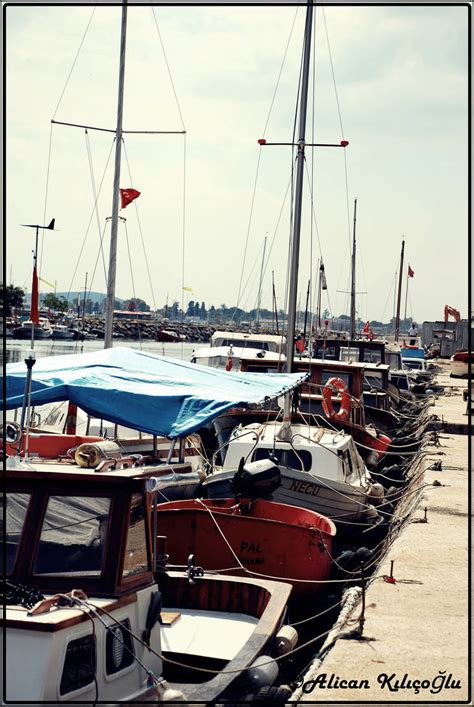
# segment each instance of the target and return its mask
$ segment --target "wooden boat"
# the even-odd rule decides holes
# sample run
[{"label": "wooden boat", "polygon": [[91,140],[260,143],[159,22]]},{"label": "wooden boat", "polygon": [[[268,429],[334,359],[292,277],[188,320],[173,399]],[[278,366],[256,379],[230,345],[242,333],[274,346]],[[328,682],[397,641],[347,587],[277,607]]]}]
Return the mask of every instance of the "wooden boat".
[{"label": "wooden boat", "polygon": [[[190,564],[186,571],[167,571],[157,553],[155,516],[149,510],[155,506],[162,479],[169,475],[169,467],[150,469],[118,460],[114,468],[83,469],[58,461],[28,463],[9,457],[5,479],[5,508],[3,557],[7,580],[4,612],[0,621],[4,637],[5,698],[18,704],[36,702],[116,703],[171,701],[209,703],[243,690],[239,680],[248,682],[256,660],[271,665],[263,684],[274,681],[278,665],[270,658],[271,644],[281,627],[292,586],[262,579],[207,575]],[[190,668],[173,666],[173,659]]]},{"label": "wooden boat", "polygon": [[168,536],[168,551],[175,561],[184,563],[191,553],[205,570],[228,572],[231,567],[233,573],[289,581],[293,586],[292,600],[298,601],[314,596],[330,576],[332,563],[332,541],[336,531],[334,524],[326,517],[306,509],[262,499],[237,501],[233,499],[195,499],[160,504],[158,508],[158,531]]}]

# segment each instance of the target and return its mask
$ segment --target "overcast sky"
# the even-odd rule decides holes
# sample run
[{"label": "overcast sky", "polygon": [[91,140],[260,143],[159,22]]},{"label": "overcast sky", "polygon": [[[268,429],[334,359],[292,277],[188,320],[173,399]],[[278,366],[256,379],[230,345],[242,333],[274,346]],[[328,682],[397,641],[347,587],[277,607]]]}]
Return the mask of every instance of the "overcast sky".
[{"label": "overcast sky", "polygon": [[[137,188],[142,195],[121,213],[127,222],[119,226],[117,297],[137,296],[157,306],[183,298],[246,308],[255,307],[265,237],[267,259],[261,305],[272,309],[272,271],[279,305],[284,306],[290,214],[289,194],[285,199],[291,173],[291,150],[284,146],[259,147],[257,140],[264,135],[269,142],[291,142],[294,123],[305,11],[291,6],[244,6],[154,7],[130,6],[128,13],[123,129],[185,131],[184,135],[125,135],[120,186]],[[417,321],[441,319],[445,303],[467,315],[467,266],[468,10],[466,6],[353,6],[317,7],[315,22],[315,90],[310,97],[306,141],[331,144],[347,138],[349,148],[308,148],[300,265],[301,304],[304,308],[307,284],[322,253],[329,289],[323,303],[335,315],[349,312],[350,252],[354,197],[357,201],[357,310],[361,318],[387,321],[394,312],[395,276],[399,263],[401,243],[405,238],[405,273],[409,262],[416,275],[410,280],[407,314]],[[7,281],[30,290],[34,231],[19,225],[56,219],[57,232],[45,232],[40,275],[63,291],[83,289],[86,273],[94,291],[105,291],[104,265],[98,244],[104,232],[104,263],[108,263],[113,167],[113,134],[54,125],[50,119],[111,129],[115,128],[121,8],[109,6],[93,7],[13,4],[6,7]],[[312,178],[314,218],[311,229],[310,182]],[[41,291],[52,290],[42,281]]]}]

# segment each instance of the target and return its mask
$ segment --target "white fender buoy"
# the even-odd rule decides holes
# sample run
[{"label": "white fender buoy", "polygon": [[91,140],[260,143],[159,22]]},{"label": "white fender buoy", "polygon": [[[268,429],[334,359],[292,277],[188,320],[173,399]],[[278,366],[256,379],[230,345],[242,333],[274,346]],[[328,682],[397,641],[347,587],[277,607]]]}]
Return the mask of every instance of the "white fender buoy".
[{"label": "white fender buoy", "polygon": [[277,662],[270,656],[266,655],[259,655],[247,670],[247,676],[253,687],[257,689],[265,686],[272,685],[277,678],[279,670]]}]

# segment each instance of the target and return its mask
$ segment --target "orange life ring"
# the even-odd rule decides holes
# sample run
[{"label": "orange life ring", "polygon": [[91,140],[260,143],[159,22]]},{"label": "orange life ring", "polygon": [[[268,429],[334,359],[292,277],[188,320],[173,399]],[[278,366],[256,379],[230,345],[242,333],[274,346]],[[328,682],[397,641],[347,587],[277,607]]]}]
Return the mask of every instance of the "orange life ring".
[{"label": "orange life ring", "polygon": [[[337,377],[332,377],[327,382],[322,392],[323,399],[322,404],[323,410],[326,416],[330,419],[345,421],[349,419],[351,404],[351,397],[346,384],[343,380]],[[337,414],[334,410],[332,402],[332,393],[339,390],[341,398],[340,408]]]}]

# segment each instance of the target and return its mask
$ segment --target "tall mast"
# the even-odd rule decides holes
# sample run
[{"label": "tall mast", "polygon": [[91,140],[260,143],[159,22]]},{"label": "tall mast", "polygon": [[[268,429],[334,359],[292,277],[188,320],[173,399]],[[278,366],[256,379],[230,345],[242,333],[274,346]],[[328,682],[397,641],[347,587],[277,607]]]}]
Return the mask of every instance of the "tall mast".
[{"label": "tall mast", "polygon": [[264,242],[262,258],[260,276],[258,294],[257,308],[256,319],[256,328],[258,329],[260,326],[260,313],[262,290],[262,284],[264,267],[267,237],[265,237]]},{"label": "tall mast", "polygon": [[353,235],[352,264],[351,294],[351,339],[355,339],[356,333],[356,220],[357,198],[354,201]]},{"label": "tall mast", "polygon": [[125,62],[127,15],[127,2],[124,0],[122,6],[120,56],[119,75],[115,148],[115,163],[113,191],[112,218],[110,244],[105,323],[104,340],[104,348],[112,348],[113,324],[113,318],[115,298],[117,243],[119,200],[119,191],[121,156],[122,136],[123,100],[124,86]]},{"label": "tall mast", "polygon": [[[295,204],[292,237],[288,310],[287,347],[287,373],[292,372],[294,360],[294,343],[295,335],[299,256],[300,242],[303,185],[305,154],[305,138],[311,47],[312,22],[313,18],[313,0],[308,0],[306,13],[302,76],[299,111],[298,146],[296,162]],[[288,424],[290,417],[290,409],[291,403],[289,393],[285,396],[284,415],[284,421]]]},{"label": "tall mast", "polygon": [[298,150],[296,160],[296,173],[295,200],[291,255],[288,312],[288,345],[287,372],[292,372],[294,357],[294,338],[295,334],[299,255],[300,242],[303,185],[305,154],[305,136],[309,78],[313,8],[313,0],[308,0],[305,25],[303,65],[301,91],[299,109]]},{"label": "tall mast", "polygon": [[403,267],[405,241],[402,240],[401,254],[399,275],[399,279],[397,301],[397,306],[395,328],[395,340],[397,343],[399,338],[400,320],[401,293],[402,289]]}]

